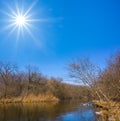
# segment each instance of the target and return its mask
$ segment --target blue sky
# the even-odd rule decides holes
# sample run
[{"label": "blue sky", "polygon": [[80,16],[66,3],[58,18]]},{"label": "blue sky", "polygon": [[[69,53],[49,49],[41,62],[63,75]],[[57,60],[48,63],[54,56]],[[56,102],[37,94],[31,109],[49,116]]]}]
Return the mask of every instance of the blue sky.
[{"label": "blue sky", "polygon": [[104,67],[107,59],[111,54],[120,49],[120,0],[38,0],[34,7],[30,11],[31,18],[38,19],[44,19],[45,21],[30,22],[31,27],[29,28],[33,36],[31,37],[27,30],[23,30],[23,36],[21,33],[18,38],[16,37],[17,33],[17,29],[9,35],[13,27],[6,29],[4,28],[11,23],[7,21],[11,18],[2,12],[5,11],[11,15],[11,11],[8,9],[7,5],[15,11],[16,11],[15,5],[18,4],[20,10],[23,7],[25,12],[35,0],[0,0],[0,61],[9,61],[17,63],[20,67],[24,67],[24,66],[29,64],[38,66],[43,74],[50,76],[61,77],[67,79],[67,72],[65,68],[67,64],[72,58],[77,57],[87,56],[91,58],[91,60],[102,67]]}]

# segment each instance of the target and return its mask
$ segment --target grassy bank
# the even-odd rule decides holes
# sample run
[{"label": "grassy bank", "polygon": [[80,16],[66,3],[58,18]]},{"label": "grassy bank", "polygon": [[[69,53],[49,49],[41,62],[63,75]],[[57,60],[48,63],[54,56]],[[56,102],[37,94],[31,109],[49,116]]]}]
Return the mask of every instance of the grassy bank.
[{"label": "grassy bank", "polygon": [[103,121],[120,121],[120,102],[115,102],[111,101],[107,102],[103,101],[93,101],[95,105],[95,106],[98,110],[100,112],[97,112],[102,118]]},{"label": "grassy bank", "polygon": [[32,103],[45,102],[55,102],[53,101],[58,102],[59,100],[59,99],[52,95],[48,94],[46,94],[42,95],[34,96],[36,95],[30,95],[22,97],[16,97],[2,98],[0,99],[0,103]]}]

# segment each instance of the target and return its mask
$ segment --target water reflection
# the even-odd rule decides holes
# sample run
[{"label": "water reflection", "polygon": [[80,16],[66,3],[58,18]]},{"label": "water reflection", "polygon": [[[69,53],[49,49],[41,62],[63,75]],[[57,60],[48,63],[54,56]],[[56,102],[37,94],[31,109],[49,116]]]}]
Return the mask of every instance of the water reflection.
[{"label": "water reflection", "polygon": [[96,118],[93,109],[89,108],[90,107],[83,106],[78,102],[62,102],[60,103],[50,103],[28,104],[14,104],[0,105],[0,121],[96,121]]}]

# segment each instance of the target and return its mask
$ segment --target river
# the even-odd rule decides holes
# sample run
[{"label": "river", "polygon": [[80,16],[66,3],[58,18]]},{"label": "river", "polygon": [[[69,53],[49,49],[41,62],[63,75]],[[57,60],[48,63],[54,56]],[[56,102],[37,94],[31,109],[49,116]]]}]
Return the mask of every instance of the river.
[{"label": "river", "polygon": [[66,102],[52,103],[35,103],[17,104],[0,104],[0,121],[97,121],[96,116],[94,112],[94,109],[76,101],[77,102],[73,102],[65,101]]}]

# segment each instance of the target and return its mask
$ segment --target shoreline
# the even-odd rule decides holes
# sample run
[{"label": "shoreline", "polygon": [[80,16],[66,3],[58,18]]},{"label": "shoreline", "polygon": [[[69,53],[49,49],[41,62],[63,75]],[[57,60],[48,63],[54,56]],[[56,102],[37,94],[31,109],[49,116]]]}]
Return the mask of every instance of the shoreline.
[{"label": "shoreline", "polygon": [[101,101],[97,100],[94,100],[93,102],[95,106],[95,109],[99,110],[96,112],[96,116],[97,115],[101,116],[102,119],[108,121],[110,120],[115,121],[120,121],[120,102],[118,102],[108,101],[108,102],[100,100]]},{"label": "shoreline", "polygon": [[20,97],[13,97],[1,98],[0,100],[0,104],[15,103],[32,103],[47,102],[59,102],[59,99],[56,97],[50,94],[43,94],[45,95],[41,95],[35,96],[36,95],[31,95]]}]

